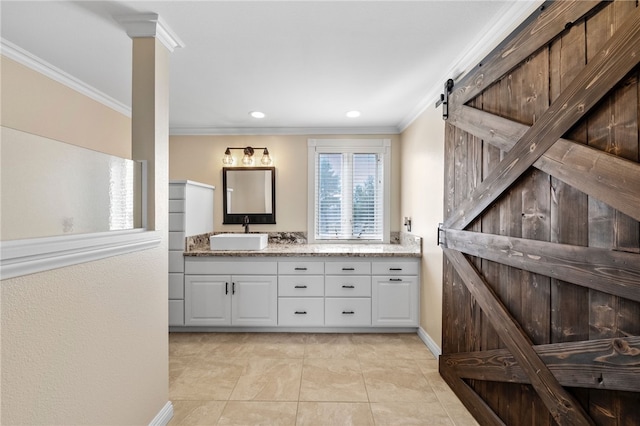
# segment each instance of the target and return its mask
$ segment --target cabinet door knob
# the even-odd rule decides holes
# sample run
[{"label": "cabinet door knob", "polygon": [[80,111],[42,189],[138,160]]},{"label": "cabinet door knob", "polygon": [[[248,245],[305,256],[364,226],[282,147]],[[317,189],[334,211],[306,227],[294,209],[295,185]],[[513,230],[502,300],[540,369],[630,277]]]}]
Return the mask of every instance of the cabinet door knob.
[{"label": "cabinet door knob", "polygon": [[355,288],[354,285],[342,285],[342,288],[351,289]]},{"label": "cabinet door knob", "polygon": [[305,311],[295,311],[295,314],[298,315],[305,315],[308,313]]},{"label": "cabinet door knob", "polygon": [[228,294],[229,292],[229,284],[227,281],[225,284],[225,294]]},{"label": "cabinet door knob", "polygon": [[294,288],[299,289],[304,289],[308,287],[305,285],[295,285]]},{"label": "cabinet door knob", "polygon": [[345,271],[353,271],[356,269],[352,267],[343,267],[342,270]]},{"label": "cabinet door knob", "polygon": [[343,311],[342,314],[347,315],[353,315],[354,313],[354,311]]},{"label": "cabinet door knob", "polygon": [[399,278],[390,278],[389,281],[400,282],[403,280]]},{"label": "cabinet door knob", "polygon": [[233,282],[232,285],[232,294],[235,294],[235,282]]},{"label": "cabinet door knob", "polygon": [[391,271],[402,271],[402,268],[393,267],[388,269]]},{"label": "cabinet door knob", "polygon": [[295,267],[295,269],[293,270],[300,271],[305,271],[308,269],[305,267]]}]

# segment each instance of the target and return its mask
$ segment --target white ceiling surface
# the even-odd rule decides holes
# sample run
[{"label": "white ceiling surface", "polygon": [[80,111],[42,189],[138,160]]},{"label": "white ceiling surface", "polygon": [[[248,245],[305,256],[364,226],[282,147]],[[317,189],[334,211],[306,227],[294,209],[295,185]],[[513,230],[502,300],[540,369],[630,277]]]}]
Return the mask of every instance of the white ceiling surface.
[{"label": "white ceiling surface", "polygon": [[[472,66],[533,11],[540,1],[177,1],[3,1],[0,5],[2,38],[4,43],[21,49],[112,98],[126,110],[131,106],[131,41],[115,17],[143,13],[157,13],[184,44],[170,55],[170,125],[172,134],[291,133],[353,132],[394,133],[403,129],[427,106],[433,105],[447,78],[453,78]],[[267,117],[258,121],[247,114],[255,109],[266,113]],[[360,110],[363,114],[357,119],[344,117],[348,110]]]}]

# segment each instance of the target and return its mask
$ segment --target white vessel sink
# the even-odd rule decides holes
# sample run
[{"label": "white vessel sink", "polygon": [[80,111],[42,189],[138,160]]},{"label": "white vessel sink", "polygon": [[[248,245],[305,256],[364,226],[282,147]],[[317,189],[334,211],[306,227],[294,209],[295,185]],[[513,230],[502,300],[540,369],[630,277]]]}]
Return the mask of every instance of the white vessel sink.
[{"label": "white vessel sink", "polygon": [[211,250],[261,250],[267,247],[268,241],[268,234],[259,234],[255,233],[243,234],[238,233],[236,234],[228,233],[230,234],[221,234],[210,236],[210,244]]}]

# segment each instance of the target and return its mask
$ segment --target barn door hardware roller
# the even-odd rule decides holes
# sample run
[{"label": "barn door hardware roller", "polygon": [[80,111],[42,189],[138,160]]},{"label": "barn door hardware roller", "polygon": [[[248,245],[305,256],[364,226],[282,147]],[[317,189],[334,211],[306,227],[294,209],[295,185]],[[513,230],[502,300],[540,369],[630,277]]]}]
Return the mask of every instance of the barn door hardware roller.
[{"label": "barn door hardware roller", "polygon": [[442,105],[443,109],[442,113],[444,118],[442,119],[447,120],[449,115],[448,112],[448,107],[449,95],[451,92],[454,85],[453,79],[448,79],[444,85],[444,93],[440,95],[440,100],[436,103],[436,107]]}]

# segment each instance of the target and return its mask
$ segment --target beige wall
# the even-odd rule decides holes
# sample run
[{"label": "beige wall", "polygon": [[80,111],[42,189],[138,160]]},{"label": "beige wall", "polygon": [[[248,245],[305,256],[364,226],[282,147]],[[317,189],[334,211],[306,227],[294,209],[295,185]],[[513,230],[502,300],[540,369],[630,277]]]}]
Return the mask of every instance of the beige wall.
[{"label": "beige wall", "polygon": [[[92,99],[29,68],[3,56],[0,56],[1,88],[2,104],[0,120],[3,126],[16,129],[125,158],[131,158],[131,120],[124,115]],[[73,117],[73,125],[69,124]]]},{"label": "beige wall", "polygon": [[[148,424],[168,401],[168,378],[166,237],[158,248],[36,274],[1,281],[1,424]],[[2,125],[125,157],[131,157],[131,119],[3,57],[1,79]],[[167,154],[165,149],[162,169],[166,175]],[[165,190],[157,196],[164,200],[168,196]]]},{"label": "beige wall", "polygon": [[[399,135],[362,135],[358,136],[348,135],[286,135],[284,136],[171,136],[169,148],[169,178],[181,180],[187,179],[215,186],[214,227],[215,231],[238,232],[242,231],[241,225],[222,225],[222,160],[226,147],[267,147],[276,168],[276,225],[256,225],[255,231],[307,231],[307,139],[312,138],[382,138],[391,139],[392,148],[391,193],[391,231],[400,231],[400,142]],[[233,150],[237,163],[241,157],[241,151]],[[262,153],[257,151],[256,158],[258,163]]]},{"label": "beige wall", "polygon": [[412,217],[412,233],[421,236],[423,240],[421,296],[421,326],[441,348],[442,332],[442,252],[436,241],[436,231],[439,223],[443,221],[444,149],[444,124],[440,110],[430,107],[401,134],[401,188],[402,194],[401,211],[402,217],[408,216]]}]

